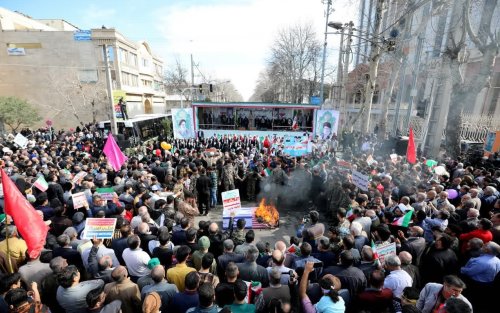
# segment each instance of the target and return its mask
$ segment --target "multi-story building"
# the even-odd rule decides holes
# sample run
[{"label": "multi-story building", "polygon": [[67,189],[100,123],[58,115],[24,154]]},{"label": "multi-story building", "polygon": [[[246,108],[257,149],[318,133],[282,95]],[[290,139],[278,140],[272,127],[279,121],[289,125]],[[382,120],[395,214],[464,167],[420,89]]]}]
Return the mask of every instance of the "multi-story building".
[{"label": "multi-story building", "polygon": [[129,116],[147,113],[166,113],[165,94],[162,83],[163,63],[151,50],[150,46],[145,42],[133,42],[114,29],[101,28],[84,31],[64,20],[38,20],[19,13],[0,8],[0,46],[4,47],[0,51],[0,96],[14,96],[25,99],[36,107],[43,120],[51,119],[55,128],[70,128],[79,125],[110,118],[113,111],[110,104],[107,90],[103,46],[106,45],[111,71],[113,94],[116,102],[117,97],[123,97],[126,102]]}]

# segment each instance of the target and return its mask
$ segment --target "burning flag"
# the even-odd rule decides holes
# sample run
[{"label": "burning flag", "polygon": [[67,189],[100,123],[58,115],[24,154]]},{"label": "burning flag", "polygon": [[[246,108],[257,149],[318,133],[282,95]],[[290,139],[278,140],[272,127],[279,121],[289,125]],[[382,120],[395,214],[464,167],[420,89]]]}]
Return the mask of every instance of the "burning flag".
[{"label": "burning flag", "polygon": [[274,205],[270,204],[266,204],[266,199],[262,199],[258,207],[255,212],[255,216],[259,222],[262,221],[262,222],[267,224],[272,227],[275,227],[279,225],[279,214],[277,210]]}]

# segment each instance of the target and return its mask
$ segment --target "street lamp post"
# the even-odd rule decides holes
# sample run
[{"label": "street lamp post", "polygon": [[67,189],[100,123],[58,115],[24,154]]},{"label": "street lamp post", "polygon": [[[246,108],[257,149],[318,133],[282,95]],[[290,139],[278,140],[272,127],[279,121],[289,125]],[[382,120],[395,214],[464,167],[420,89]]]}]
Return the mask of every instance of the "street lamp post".
[{"label": "street lamp post", "polygon": [[117,134],[117,126],[115,110],[114,105],[113,93],[112,82],[111,73],[108,55],[108,45],[103,43],[102,47],[103,49],[103,53],[106,76],[107,88],[108,94],[109,104],[111,108],[111,130],[112,134]]},{"label": "street lamp post", "polygon": [[321,84],[320,82],[320,102],[321,108],[323,108],[324,102],[324,78],[325,72],[326,54],[327,42],[329,22],[330,9],[332,2],[331,0],[327,0],[326,20],[325,27],[325,34],[322,59]]}]

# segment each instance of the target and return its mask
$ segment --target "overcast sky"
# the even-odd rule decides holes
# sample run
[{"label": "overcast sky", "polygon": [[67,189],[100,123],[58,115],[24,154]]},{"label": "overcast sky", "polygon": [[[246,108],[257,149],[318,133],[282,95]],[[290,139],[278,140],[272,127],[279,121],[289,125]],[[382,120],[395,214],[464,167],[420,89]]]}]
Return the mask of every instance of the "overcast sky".
[{"label": "overcast sky", "polygon": [[[318,39],[323,43],[326,5],[320,0],[152,0],[145,1],[129,0],[105,0],[70,1],[52,0],[43,1],[13,0],[2,0],[0,5],[8,9],[22,12],[35,18],[59,18],[64,19],[82,29],[98,28],[102,26],[114,27],[125,36],[136,41],[144,40],[148,42],[155,53],[163,59],[167,68],[178,58],[189,71],[191,53],[200,70],[207,79],[230,80],[246,101],[251,96],[259,74],[265,67],[273,40],[278,30],[295,24],[312,23],[317,33]],[[347,22],[351,20],[357,22],[358,0],[332,0],[335,10],[329,20]],[[337,64],[338,36],[329,36],[328,42],[329,52],[328,63]],[[195,69],[195,84],[200,83],[203,79],[199,72]]]}]

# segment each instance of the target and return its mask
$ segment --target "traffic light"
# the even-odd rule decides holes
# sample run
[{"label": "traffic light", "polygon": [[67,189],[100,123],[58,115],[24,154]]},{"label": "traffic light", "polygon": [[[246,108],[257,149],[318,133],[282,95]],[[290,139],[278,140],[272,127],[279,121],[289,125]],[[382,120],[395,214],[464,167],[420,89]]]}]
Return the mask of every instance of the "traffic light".
[{"label": "traffic light", "polygon": [[211,83],[209,86],[209,91],[212,92],[213,92],[213,86]]},{"label": "traffic light", "polygon": [[392,39],[391,39],[387,41],[388,46],[387,47],[388,51],[395,51],[396,49],[396,40]]},{"label": "traffic light", "polygon": [[203,90],[203,85],[201,84],[199,84],[199,93],[201,94]]}]

